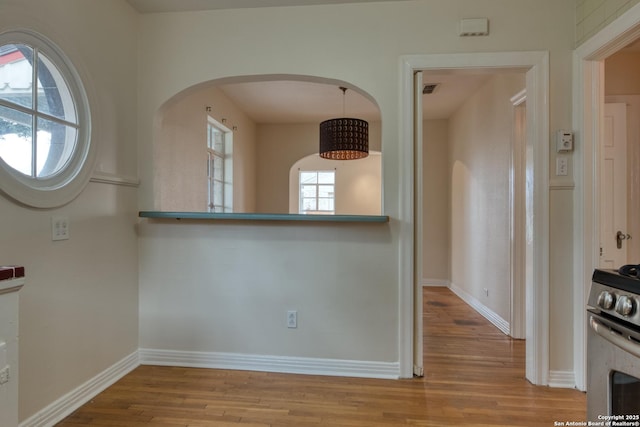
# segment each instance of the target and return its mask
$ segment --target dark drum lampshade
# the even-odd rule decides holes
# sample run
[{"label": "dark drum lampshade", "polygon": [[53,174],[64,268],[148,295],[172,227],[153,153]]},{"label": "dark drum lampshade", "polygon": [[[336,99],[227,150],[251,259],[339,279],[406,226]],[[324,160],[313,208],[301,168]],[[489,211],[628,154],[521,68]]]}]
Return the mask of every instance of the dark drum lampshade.
[{"label": "dark drum lampshade", "polygon": [[[320,123],[320,141],[319,154],[321,158],[336,160],[351,160],[364,158],[368,156],[368,122],[360,119],[343,117],[327,120]],[[344,113],[344,101],[347,88],[340,87],[343,93],[343,115]]]},{"label": "dark drum lampshade", "polygon": [[324,121],[320,125],[320,157],[327,159],[338,160],[351,160],[364,158],[368,156],[368,123],[364,120],[352,118],[338,118]]}]

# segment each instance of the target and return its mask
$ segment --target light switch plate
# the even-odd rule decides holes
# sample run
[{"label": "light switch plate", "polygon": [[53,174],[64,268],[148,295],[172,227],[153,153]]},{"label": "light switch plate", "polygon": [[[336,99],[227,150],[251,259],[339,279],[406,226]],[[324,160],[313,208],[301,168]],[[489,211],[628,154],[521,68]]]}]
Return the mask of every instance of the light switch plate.
[{"label": "light switch plate", "polygon": [[568,174],[568,159],[565,157],[558,157],[556,160],[556,175],[559,176],[567,176]]}]

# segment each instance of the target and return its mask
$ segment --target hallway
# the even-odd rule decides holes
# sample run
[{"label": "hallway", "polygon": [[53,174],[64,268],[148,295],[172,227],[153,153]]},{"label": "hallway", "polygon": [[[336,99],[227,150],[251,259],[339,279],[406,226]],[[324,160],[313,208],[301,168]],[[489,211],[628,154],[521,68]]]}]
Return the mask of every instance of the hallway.
[{"label": "hallway", "polygon": [[553,426],[555,421],[585,421],[585,394],[577,391],[533,386],[524,379],[524,341],[514,341],[504,335],[446,288],[424,288],[425,344],[425,379],[384,380],[203,369],[141,366],[57,425],[61,427],[84,426],[144,426],[173,427],[240,426],[264,427],[269,426],[401,426]]}]

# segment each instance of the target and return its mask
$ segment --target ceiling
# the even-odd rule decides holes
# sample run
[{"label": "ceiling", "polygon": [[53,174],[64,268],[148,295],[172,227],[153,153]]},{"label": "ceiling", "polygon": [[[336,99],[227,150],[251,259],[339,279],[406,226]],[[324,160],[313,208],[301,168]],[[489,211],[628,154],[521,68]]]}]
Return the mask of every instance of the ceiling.
[{"label": "ceiling", "polygon": [[285,6],[301,6],[329,4],[362,3],[388,1],[408,1],[406,0],[127,0],[129,4],[141,13],[149,13],[170,12],[227,9],[251,8]]},{"label": "ceiling", "polygon": [[491,76],[491,74],[483,73],[464,73],[442,72],[439,71],[435,72],[423,72],[423,84],[436,84],[438,85],[432,94],[422,96],[423,112],[423,119],[447,119],[460,107],[462,103],[477,91]]},{"label": "ceiling", "polygon": [[348,90],[343,94],[339,86],[321,83],[285,80],[287,81],[270,81],[248,82],[220,85],[216,86],[256,123],[301,123],[318,122],[339,116],[347,116],[360,118],[369,121],[380,121],[380,113],[377,105],[364,96],[354,90]]},{"label": "ceiling", "polygon": [[[227,84],[216,86],[255,122],[261,124],[274,123],[302,123],[317,122],[343,115],[343,95],[338,86],[328,84],[297,81],[262,81]],[[462,72],[445,71],[424,73],[424,83],[438,83],[437,88],[431,95],[423,95],[423,119],[448,119],[465,100],[479,89],[493,74],[485,72]],[[378,106],[368,98],[354,90],[347,90],[344,96],[344,115],[371,121],[380,121],[380,112]]]}]

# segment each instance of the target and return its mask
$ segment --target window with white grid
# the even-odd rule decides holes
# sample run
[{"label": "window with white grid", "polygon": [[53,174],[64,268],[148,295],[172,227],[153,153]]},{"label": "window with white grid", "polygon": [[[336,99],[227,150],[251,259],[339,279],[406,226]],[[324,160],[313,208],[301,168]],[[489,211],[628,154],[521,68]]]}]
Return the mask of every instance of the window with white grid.
[{"label": "window with white grid", "polygon": [[26,30],[0,32],[0,191],[29,206],[48,208],[64,205],[77,196],[89,179],[96,149],[91,143],[91,127],[88,100],[79,75],[62,50],[42,35]]},{"label": "window with white grid", "polygon": [[331,215],[335,214],[335,170],[329,171],[299,171],[300,190],[299,195],[299,214],[322,214]]},{"label": "window with white grid", "polygon": [[232,132],[221,124],[209,117],[207,132],[207,152],[208,198],[208,208],[209,212],[233,212],[232,151]]}]

